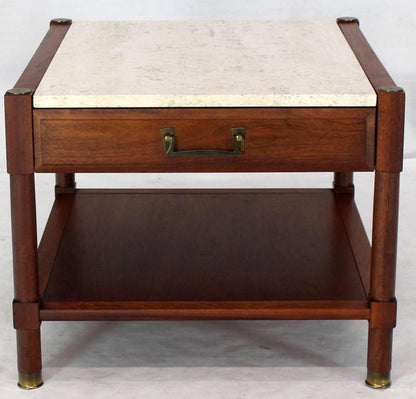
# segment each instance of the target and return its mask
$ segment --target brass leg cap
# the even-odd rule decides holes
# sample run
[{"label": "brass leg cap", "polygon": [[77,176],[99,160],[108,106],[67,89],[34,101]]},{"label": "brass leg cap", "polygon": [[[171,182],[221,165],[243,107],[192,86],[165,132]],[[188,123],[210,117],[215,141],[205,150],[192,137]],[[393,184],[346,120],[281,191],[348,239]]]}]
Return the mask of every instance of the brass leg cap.
[{"label": "brass leg cap", "polygon": [[19,373],[19,375],[18,386],[23,389],[29,390],[33,389],[38,388],[43,385],[42,375],[40,371],[39,373]]},{"label": "brass leg cap", "polygon": [[375,389],[384,389],[390,387],[391,384],[390,371],[380,373],[378,372],[374,372],[368,371],[367,376],[367,378],[365,382],[367,386],[368,386]]}]

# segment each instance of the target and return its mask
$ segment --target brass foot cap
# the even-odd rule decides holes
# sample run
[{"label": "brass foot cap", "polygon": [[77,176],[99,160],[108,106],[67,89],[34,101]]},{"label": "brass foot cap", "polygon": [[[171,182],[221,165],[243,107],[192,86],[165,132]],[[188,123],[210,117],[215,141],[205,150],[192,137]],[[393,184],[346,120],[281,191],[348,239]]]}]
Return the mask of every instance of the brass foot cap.
[{"label": "brass foot cap", "polygon": [[367,386],[368,386],[375,389],[384,389],[390,387],[391,384],[390,371],[380,373],[378,372],[374,372],[368,371],[367,376],[367,378],[365,382]]},{"label": "brass foot cap", "polygon": [[39,373],[19,373],[19,377],[18,384],[17,384],[20,388],[28,390],[37,388],[43,385],[42,375],[40,371]]}]

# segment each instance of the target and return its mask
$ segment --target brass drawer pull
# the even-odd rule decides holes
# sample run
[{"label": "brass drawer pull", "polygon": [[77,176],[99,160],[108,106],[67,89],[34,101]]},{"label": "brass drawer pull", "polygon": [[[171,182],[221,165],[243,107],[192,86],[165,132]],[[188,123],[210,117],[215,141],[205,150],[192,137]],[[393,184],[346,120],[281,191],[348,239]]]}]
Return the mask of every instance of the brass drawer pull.
[{"label": "brass drawer pull", "polygon": [[166,127],[159,129],[162,137],[163,147],[166,153],[166,156],[181,157],[204,156],[233,156],[240,155],[244,152],[245,144],[246,129],[243,127],[236,127],[231,129],[232,133],[233,145],[233,150],[226,151],[224,150],[197,150],[175,151],[175,127]]}]

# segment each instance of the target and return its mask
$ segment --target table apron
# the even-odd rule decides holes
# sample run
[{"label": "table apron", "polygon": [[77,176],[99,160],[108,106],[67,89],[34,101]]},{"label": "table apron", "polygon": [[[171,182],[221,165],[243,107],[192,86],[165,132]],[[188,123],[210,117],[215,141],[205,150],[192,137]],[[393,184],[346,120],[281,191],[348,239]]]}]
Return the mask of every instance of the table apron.
[{"label": "table apron", "polygon": [[[244,110],[237,111],[205,110],[198,114],[198,110],[179,110],[175,113],[170,110],[127,111],[103,110],[34,110],[35,171],[40,172],[268,172],[291,171],[368,171],[374,169],[375,149],[375,108],[346,108],[342,109],[306,109],[300,110],[274,109],[267,112]],[[175,153],[191,154],[195,156],[167,156],[161,132],[165,128],[175,128]],[[244,150],[237,154],[233,151],[233,128],[244,128],[246,132]],[[209,156],[203,154],[217,154],[217,156]]]}]

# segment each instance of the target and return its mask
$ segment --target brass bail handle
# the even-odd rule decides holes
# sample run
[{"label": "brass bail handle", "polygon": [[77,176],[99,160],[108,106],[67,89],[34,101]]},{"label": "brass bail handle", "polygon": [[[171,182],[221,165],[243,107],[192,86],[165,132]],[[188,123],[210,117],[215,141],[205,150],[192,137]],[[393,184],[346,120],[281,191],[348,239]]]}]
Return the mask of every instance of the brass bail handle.
[{"label": "brass bail handle", "polygon": [[244,152],[245,146],[246,128],[242,127],[235,127],[231,128],[233,146],[233,150],[197,150],[175,151],[175,127],[165,127],[160,129],[163,147],[166,154],[166,156],[175,157],[183,157],[206,156],[210,156],[214,157],[219,156],[236,156],[240,155]]}]

